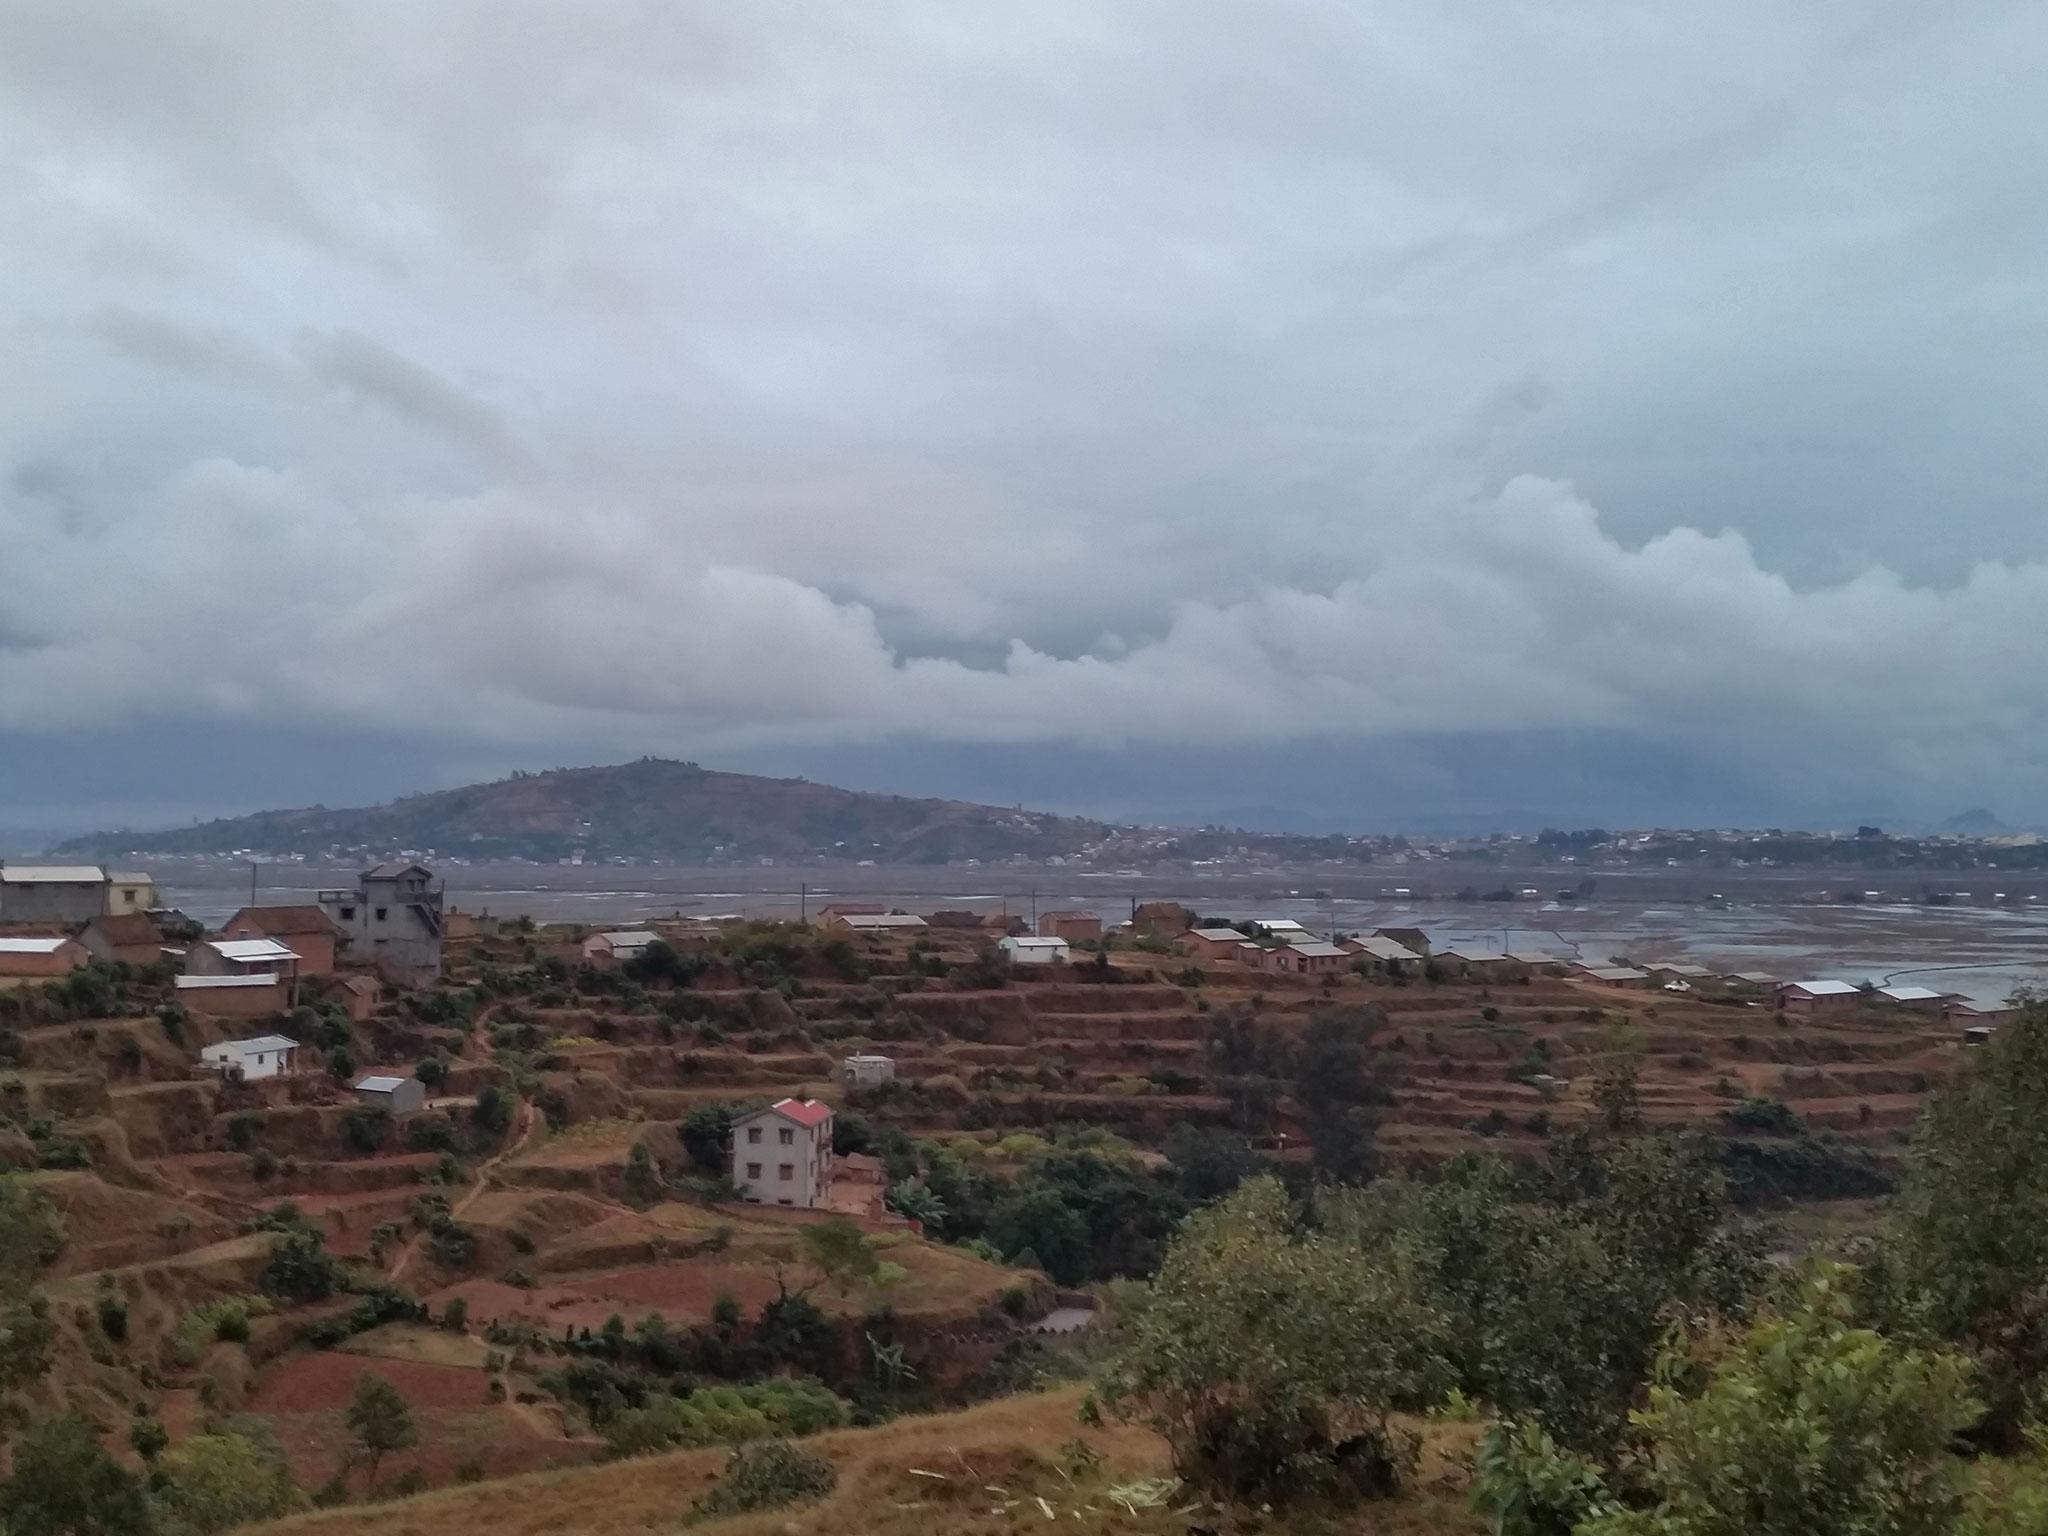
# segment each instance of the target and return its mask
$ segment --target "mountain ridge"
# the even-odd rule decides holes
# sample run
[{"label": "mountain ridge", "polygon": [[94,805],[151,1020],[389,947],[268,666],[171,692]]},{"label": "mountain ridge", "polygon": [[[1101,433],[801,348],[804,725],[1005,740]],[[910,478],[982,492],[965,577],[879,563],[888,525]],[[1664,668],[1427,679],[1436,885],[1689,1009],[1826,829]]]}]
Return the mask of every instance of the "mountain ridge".
[{"label": "mountain ridge", "polygon": [[337,809],[319,806],[261,812],[155,832],[100,832],[68,839],[49,851],[55,856],[104,857],[131,854],[299,854],[414,851],[482,858],[635,857],[719,861],[796,857],[911,863],[1069,855],[1103,841],[1113,829],[1097,820],[967,802],[847,790],[798,778],[774,778],[706,769],[694,763],[650,757],[623,764],[517,773],[500,780],[405,796],[379,805]]}]

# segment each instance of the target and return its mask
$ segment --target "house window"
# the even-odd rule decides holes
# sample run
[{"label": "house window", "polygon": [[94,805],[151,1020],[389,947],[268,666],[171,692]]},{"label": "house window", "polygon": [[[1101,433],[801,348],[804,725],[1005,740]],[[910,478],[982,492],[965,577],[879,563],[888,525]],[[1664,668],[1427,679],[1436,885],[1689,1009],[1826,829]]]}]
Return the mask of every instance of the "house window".
[{"label": "house window", "polygon": [[342,921],[352,921],[355,916],[355,908],[352,906],[344,906],[339,909],[339,915]]},{"label": "house window", "polygon": [[380,923],[387,921],[388,912],[388,908],[384,907],[378,907],[374,909],[374,920]]},{"label": "house window", "polygon": [[785,1128],[779,1130],[778,1138],[781,1145],[789,1146],[794,1144],[794,1133],[792,1129]]},{"label": "house window", "polygon": [[749,1144],[759,1144],[762,1139],[762,1130],[758,1127],[748,1129],[747,1136]]},{"label": "house window", "polygon": [[779,1165],[778,1177],[780,1181],[786,1182],[794,1179],[795,1171],[793,1164],[784,1163]]},{"label": "house window", "polygon": [[761,1176],[762,1164],[755,1162],[751,1162],[746,1165],[746,1177],[751,1180],[758,1180]]}]

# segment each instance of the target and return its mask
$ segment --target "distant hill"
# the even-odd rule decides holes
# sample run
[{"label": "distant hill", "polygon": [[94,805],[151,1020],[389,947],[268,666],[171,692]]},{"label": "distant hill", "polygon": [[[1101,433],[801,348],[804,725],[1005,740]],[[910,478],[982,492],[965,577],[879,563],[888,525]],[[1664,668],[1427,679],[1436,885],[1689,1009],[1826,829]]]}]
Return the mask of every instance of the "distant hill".
[{"label": "distant hill", "polygon": [[691,763],[649,758],[627,764],[520,774],[495,782],[411,796],[369,808],[331,810],[324,807],[266,812],[167,831],[98,833],[69,840],[51,851],[57,855],[104,859],[124,854],[305,854],[431,851],[444,855],[554,859],[574,854],[711,861],[806,857],[908,863],[1070,855],[1101,842],[1111,831],[1100,822],[970,803],[857,792],[813,783],[707,770]]}]

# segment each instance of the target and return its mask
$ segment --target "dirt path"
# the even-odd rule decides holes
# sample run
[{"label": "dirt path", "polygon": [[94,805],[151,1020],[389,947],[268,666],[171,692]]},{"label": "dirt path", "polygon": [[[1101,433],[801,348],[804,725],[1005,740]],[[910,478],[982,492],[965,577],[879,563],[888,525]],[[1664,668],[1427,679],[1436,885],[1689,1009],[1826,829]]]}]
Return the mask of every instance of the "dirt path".
[{"label": "dirt path", "polygon": [[[513,1139],[503,1149],[477,1166],[468,1189],[450,1208],[450,1216],[459,1218],[488,1191],[492,1174],[506,1160],[526,1150],[537,1128],[539,1117],[533,1105],[527,1100],[519,1099]],[[415,1231],[399,1250],[385,1277],[394,1285],[401,1280],[419,1249],[426,1234]]]}]

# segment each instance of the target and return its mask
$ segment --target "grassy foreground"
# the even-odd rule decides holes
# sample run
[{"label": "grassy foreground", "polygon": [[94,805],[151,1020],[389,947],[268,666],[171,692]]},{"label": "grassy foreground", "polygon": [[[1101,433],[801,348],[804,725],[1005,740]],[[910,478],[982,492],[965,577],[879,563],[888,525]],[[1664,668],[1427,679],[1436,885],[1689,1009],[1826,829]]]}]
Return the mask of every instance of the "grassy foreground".
[{"label": "grassy foreground", "polygon": [[[810,1530],[841,1536],[998,1536],[1002,1533],[1057,1530],[1138,1536],[1220,1526],[1215,1511],[1183,1515],[1184,1495],[1156,1508],[1120,1503],[1112,1491],[1165,1470],[1165,1447],[1149,1431],[1129,1426],[1082,1427],[1075,1418],[1082,1392],[1072,1389],[1007,1398],[952,1414],[904,1418],[880,1428],[831,1432],[801,1442],[835,1462],[838,1487],[825,1501],[728,1519],[709,1528],[735,1536]],[[403,1500],[302,1515],[253,1530],[266,1536],[604,1536],[608,1533],[674,1532],[688,1507],[714,1483],[728,1456],[723,1449],[703,1449],[445,1489]],[[1482,1528],[1465,1506],[1462,1477],[1450,1460],[1468,1446],[1477,1429],[1433,1425],[1413,1490],[1399,1501],[1351,1511],[1386,1536],[1464,1536]],[[1324,1528],[1310,1513],[1293,1522],[1247,1515],[1248,1527],[1276,1531]]]}]

